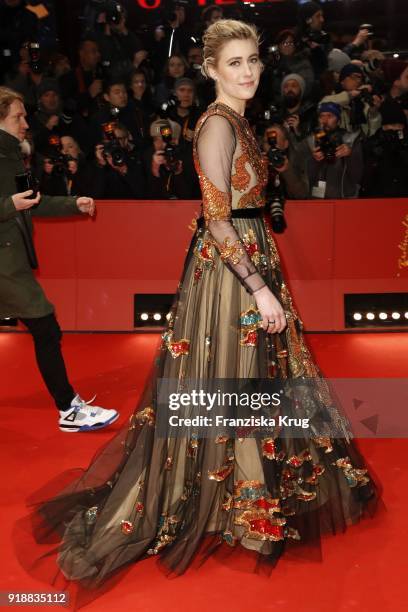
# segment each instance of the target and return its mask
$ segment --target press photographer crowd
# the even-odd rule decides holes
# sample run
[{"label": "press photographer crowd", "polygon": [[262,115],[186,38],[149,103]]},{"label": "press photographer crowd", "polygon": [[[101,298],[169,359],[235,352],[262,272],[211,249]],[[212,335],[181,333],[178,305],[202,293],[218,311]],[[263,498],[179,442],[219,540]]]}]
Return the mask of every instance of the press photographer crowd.
[{"label": "press photographer crowd", "polygon": [[[170,3],[165,19],[156,26],[134,29],[129,26],[126,8],[115,0],[86,0],[77,26],[82,28],[81,39],[75,55],[57,44],[42,48],[38,36],[40,21],[24,0],[0,0],[1,85],[20,93],[24,99],[29,129],[23,148],[26,170],[36,177],[41,194],[67,196],[85,193],[97,199],[200,199],[200,193],[192,156],[192,142],[196,121],[215,95],[213,84],[201,74],[202,53],[201,38],[206,26],[229,15],[229,7],[206,6],[194,28],[187,27],[190,4],[186,1]],[[297,5],[297,25],[277,32],[262,31],[262,58],[264,68],[256,97],[249,103],[246,115],[269,161],[268,199],[277,231],[284,231],[283,207],[286,199],[380,197],[403,197],[408,195],[408,63],[389,51],[370,23],[357,23],[348,43],[340,45],[325,28],[324,5],[313,1]]]}]

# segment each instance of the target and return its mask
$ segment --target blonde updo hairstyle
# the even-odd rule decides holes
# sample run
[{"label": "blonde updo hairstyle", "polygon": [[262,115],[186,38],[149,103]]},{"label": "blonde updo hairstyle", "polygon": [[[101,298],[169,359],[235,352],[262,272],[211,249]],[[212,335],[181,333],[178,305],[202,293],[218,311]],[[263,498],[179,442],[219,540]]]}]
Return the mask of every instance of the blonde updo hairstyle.
[{"label": "blonde updo hairstyle", "polygon": [[[238,20],[226,19],[221,19],[210,25],[205,32],[203,38],[204,47],[203,52],[204,59],[201,68],[201,73],[207,78],[211,78],[208,68],[209,65],[216,66],[221,49],[227,43],[232,40],[253,40],[258,48],[261,41],[255,26]],[[264,66],[261,63],[261,68]]]}]

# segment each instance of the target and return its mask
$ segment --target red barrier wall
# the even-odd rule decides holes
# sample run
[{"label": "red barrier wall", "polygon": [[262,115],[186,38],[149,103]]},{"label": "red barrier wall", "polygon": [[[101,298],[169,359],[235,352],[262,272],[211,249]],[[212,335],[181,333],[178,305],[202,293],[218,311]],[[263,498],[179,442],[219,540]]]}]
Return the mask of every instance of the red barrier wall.
[{"label": "red barrier wall", "polygon": [[[133,330],[133,295],[139,293],[173,293],[177,285],[192,234],[191,221],[200,212],[200,203],[183,201],[103,201],[98,203],[97,218],[74,218],[58,220],[36,219],[36,242],[40,263],[38,278],[56,307],[61,325],[65,330]],[[276,239],[294,300],[307,330],[344,330],[343,293],[403,292],[408,290],[408,208],[406,200],[345,200],[341,201],[289,201],[286,206],[288,230]],[[405,258],[405,266],[400,267],[399,260]]]}]

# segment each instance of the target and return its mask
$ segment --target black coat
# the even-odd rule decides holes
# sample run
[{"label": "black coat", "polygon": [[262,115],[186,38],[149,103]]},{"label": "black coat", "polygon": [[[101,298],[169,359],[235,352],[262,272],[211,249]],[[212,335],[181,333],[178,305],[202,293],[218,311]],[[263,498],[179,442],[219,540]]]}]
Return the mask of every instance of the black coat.
[{"label": "black coat", "polygon": [[391,198],[408,196],[408,137],[398,141],[395,133],[395,141],[389,140],[381,128],[377,133],[366,141],[364,148],[364,154],[365,162],[361,197],[384,197]]},{"label": "black coat", "polygon": [[[3,72],[11,68],[12,65],[18,63],[20,59],[19,53],[22,43],[28,40],[35,41],[38,35],[38,19],[33,13],[26,8],[26,3],[25,1],[15,8],[2,4],[0,6],[0,49],[9,49],[11,53],[9,60],[9,65],[4,64],[0,66],[0,71]],[[7,56],[0,54],[0,62],[6,62]]]},{"label": "black coat", "polygon": [[13,136],[0,129],[0,318],[12,317],[17,318],[36,318],[48,315],[53,311],[53,306],[46,297],[43,290],[34,276],[27,253],[26,242],[32,243],[32,235],[33,229],[31,216],[65,216],[79,213],[76,203],[76,198],[70,197],[53,197],[43,196],[38,208],[29,210],[22,213],[16,210],[11,196],[16,193],[15,176],[25,171],[18,140]]},{"label": "black coat", "polygon": [[116,200],[125,199],[144,199],[146,196],[146,181],[143,164],[139,156],[136,154],[130,156],[126,161],[127,170],[126,174],[122,174],[108,164],[102,167],[95,165],[93,170],[94,182],[95,187],[93,193],[95,198],[102,199],[112,199]]},{"label": "black coat", "polygon": [[102,142],[104,139],[102,124],[114,121],[124,125],[132,135],[135,146],[139,149],[143,147],[145,141],[139,120],[139,114],[135,104],[131,99],[126,107],[120,110],[119,114],[114,116],[111,113],[110,107],[108,105],[99,111],[91,118],[90,132],[93,146]]}]

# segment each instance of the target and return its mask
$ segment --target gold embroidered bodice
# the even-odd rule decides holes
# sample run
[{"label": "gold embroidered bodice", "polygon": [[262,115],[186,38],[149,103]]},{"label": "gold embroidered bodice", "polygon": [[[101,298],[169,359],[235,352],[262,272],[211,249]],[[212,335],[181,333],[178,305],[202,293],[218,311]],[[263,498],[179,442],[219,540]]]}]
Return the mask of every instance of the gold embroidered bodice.
[{"label": "gold embroidered bodice", "polygon": [[230,209],[261,207],[265,205],[264,191],[268,180],[267,160],[261,153],[247,119],[226,105],[214,102],[200,118],[196,126],[193,149],[195,167],[199,177],[203,198],[203,215],[206,220],[213,219],[230,218],[228,213]]},{"label": "gold embroidered bodice", "polygon": [[202,193],[203,213],[206,227],[223,261],[240,280],[247,290],[252,293],[264,285],[264,281],[246,252],[245,248],[231,221],[231,210],[243,208],[259,208],[265,205],[264,191],[268,178],[267,161],[262,155],[247,120],[225,104],[213,103],[200,118],[196,127],[193,143],[193,151],[195,167],[198,174]]}]

